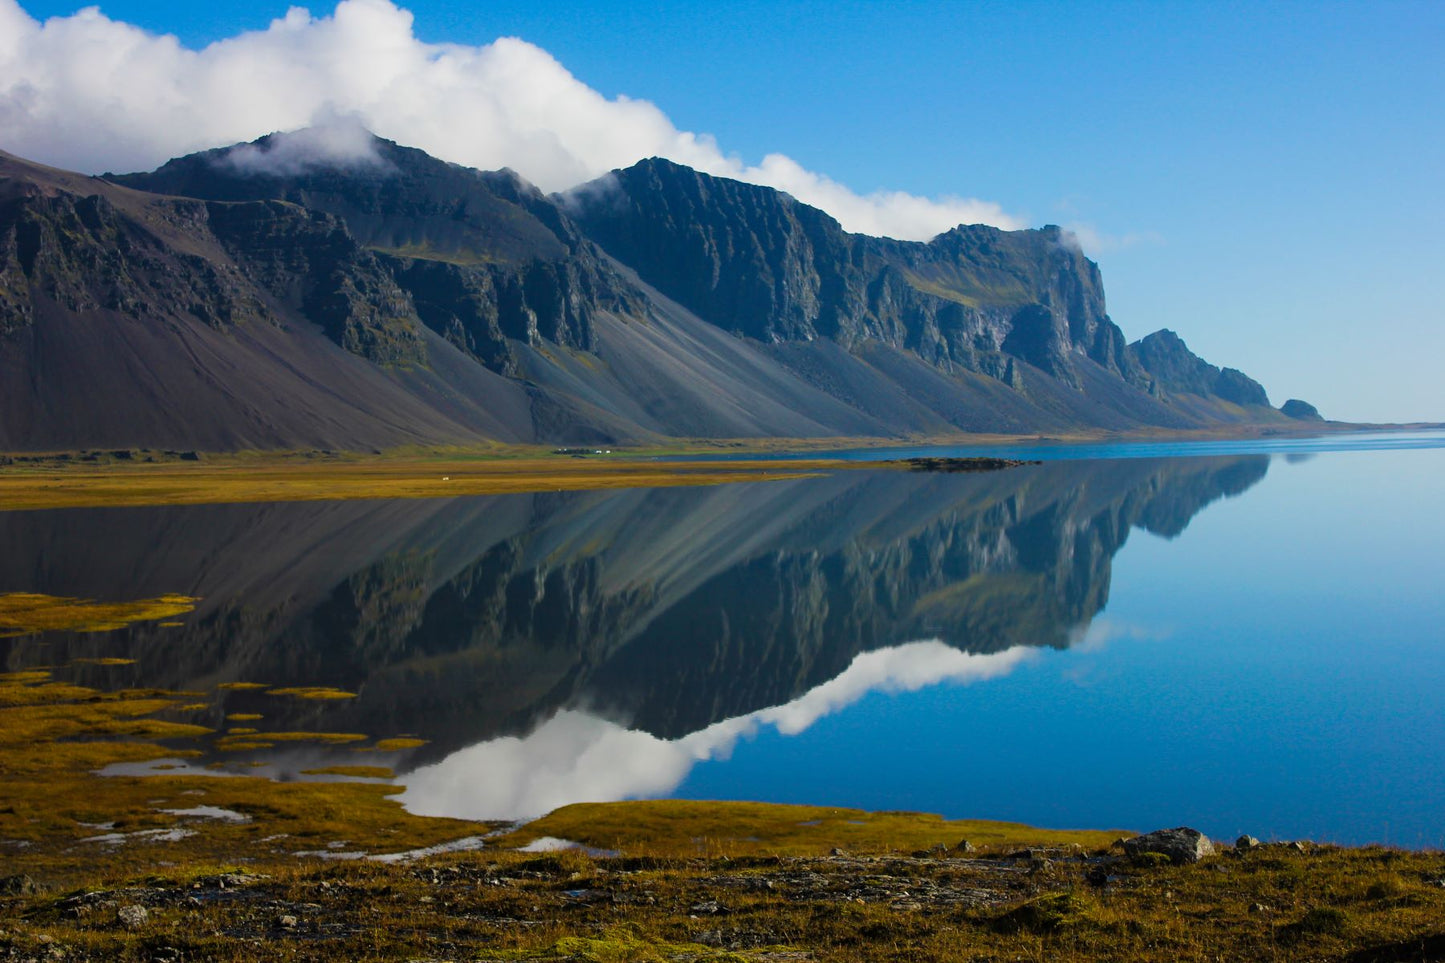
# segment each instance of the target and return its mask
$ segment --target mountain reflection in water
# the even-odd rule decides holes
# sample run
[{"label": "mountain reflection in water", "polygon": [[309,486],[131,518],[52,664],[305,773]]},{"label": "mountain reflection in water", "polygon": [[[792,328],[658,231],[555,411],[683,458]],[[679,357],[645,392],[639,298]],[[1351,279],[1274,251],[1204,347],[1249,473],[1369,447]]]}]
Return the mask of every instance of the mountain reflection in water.
[{"label": "mountain reflection in water", "polygon": [[[572,800],[668,794],[698,760],[724,757],[739,738],[764,728],[795,733],[871,691],[909,691],[944,680],[971,681],[1007,672],[1037,646],[1064,647],[1079,639],[1108,599],[1111,561],[1135,526],[1171,538],[1211,501],[1244,491],[1266,476],[1268,456],[1053,463],[975,476],[846,471],[824,478],[713,487],[535,494],[446,500],[232,505],[0,513],[0,589],[109,600],[180,593],[202,599],[179,628],[144,624],[101,635],[67,634],[0,640],[0,658],[9,669],[118,655],[138,660],[132,667],[76,667],[81,682],[202,691],[227,682],[340,687],[358,698],[317,703],[242,691],[219,692],[204,723],[223,730],[227,713],[262,711],[262,729],[414,734],[428,744],[390,758],[418,811],[482,817],[531,815]],[[292,772],[318,763],[319,748],[247,755]]]}]

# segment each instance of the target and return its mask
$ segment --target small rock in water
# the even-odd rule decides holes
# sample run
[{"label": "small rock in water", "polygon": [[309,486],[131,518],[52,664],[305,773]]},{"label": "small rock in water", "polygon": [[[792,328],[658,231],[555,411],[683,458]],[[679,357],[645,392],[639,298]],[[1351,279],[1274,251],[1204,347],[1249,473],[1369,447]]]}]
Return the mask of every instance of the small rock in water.
[{"label": "small rock in water", "polygon": [[1159,853],[1175,864],[1193,863],[1214,852],[1213,844],[1208,838],[1196,830],[1186,827],[1159,830],[1124,841],[1123,846],[1127,855],[1136,856],[1148,853]]},{"label": "small rock in water", "polygon": [[1240,836],[1235,843],[1235,850],[1241,852],[1256,849],[1261,845],[1259,840],[1252,836],[1246,834]]},{"label": "small rock in water", "polygon": [[116,912],[117,920],[120,925],[129,930],[136,930],[146,925],[149,919],[148,910],[143,906],[135,904],[130,904],[119,907]]}]

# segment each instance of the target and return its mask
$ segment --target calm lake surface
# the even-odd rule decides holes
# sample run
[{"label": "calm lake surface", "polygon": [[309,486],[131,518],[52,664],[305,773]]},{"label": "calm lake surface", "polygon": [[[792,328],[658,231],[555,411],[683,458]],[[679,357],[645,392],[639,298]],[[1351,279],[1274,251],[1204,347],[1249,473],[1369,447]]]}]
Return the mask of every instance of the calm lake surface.
[{"label": "calm lake surface", "polygon": [[[926,811],[1054,826],[1145,830],[1187,823],[1213,835],[1445,847],[1445,433],[1423,433],[1180,445],[1029,446],[1011,451],[1046,463],[982,475],[934,475],[855,471],[814,479],[723,486],[427,500],[0,512],[0,590],[126,601],[177,592],[202,598],[180,625],[140,624],[109,633],[58,633],[0,640],[4,669],[68,665],[58,675],[103,687],[150,686],[210,692],[208,724],[225,731],[228,713],[259,713],[257,743],[267,731],[348,732],[427,739],[418,749],[359,757],[346,748],[289,743],[239,752],[208,745],[189,764],[303,779],[302,770],[357,761],[395,766],[406,806],[418,812],[487,818],[535,816],[566,802],[664,796],[763,800]],[[338,686],[357,698],[308,701],[218,685]],[[130,657],[135,665],[99,666],[77,660]]]}]

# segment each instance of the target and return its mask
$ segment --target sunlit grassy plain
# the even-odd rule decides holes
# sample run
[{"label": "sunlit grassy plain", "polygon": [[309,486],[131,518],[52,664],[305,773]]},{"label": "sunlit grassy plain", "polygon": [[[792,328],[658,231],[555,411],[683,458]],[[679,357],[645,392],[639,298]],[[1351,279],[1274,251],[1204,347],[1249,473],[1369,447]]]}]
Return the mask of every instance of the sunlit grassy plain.
[{"label": "sunlit grassy plain", "polygon": [[[1066,443],[1107,440],[1204,440],[1290,434],[1303,435],[1367,427],[1329,423],[1305,425],[1238,426],[1198,431],[1141,430],[1124,433],[1085,431],[1048,435],[963,435],[931,438],[683,439],[656,445],[615,449],[606,454],[567,455],[537,446],[403,448],[385,452],[284,451],[213,453],[139,450],[0,455],[0,511],[71,507],[439,497],[549,491],[716,484],[804,477],[825,472],[902,466],[888,462],[888,446],[936,444],[989,444],[1046,441]],[[828,450],[878,449],[879,461],[847,461],[825,457]],[[799,453],[824,452],[814,459],[748,460],[747,454]],[[732,455],[726,462],[685,460],[687,455],[717,455]],[[679,460],[655,461],[661,455]]]},{"label": "sunlit grassy plain", "polygon": [[713,484],[801,477],[853,465],[827,460],[776,462],[658,462],[633,458],[597,456],[470,457],[437,452],[426,456],[331,457],[229,456],[197,462],[183,462],[13,465],[0,470],[0,510],[22,510],[70,507],[366,499],[428,498],[549,491]]}]

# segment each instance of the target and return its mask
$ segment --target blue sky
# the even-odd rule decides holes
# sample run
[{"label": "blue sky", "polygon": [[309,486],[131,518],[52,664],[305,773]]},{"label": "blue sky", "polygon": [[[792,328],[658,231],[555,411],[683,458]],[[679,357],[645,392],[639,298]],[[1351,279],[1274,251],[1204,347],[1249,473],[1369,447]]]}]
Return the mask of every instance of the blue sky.
[{"label": "blue sky", "polygon": [[[1276,403],[1293,396],[1315,401],[1327,416],[1353,420],[1445,420],[1445,393],[1436,370],[1445,353],[1445,205],[1440,184],[1445,140],[1445,3],[1120,4],[786,3],[671,4],[503,2],[475,4],[414,0],[414,36],[423,42],[484,45],[501,36],[517,36],[549,52],[582,83],[609,97],[650,100],[679,130],[712,134],[723,152],[751,166],[775,151],[862,194],[882,189],[983,199],[1024,223],[1076,225],[1104,271],[1111,313],[1130,338],[1170,326],[1204,357],[1260,378]],[[285,16],[285,4],[121,2],[102,3],[104,14],[199,48]],[[75,3],[33,0],[20,5],[38,20],[73,14]]]}]

